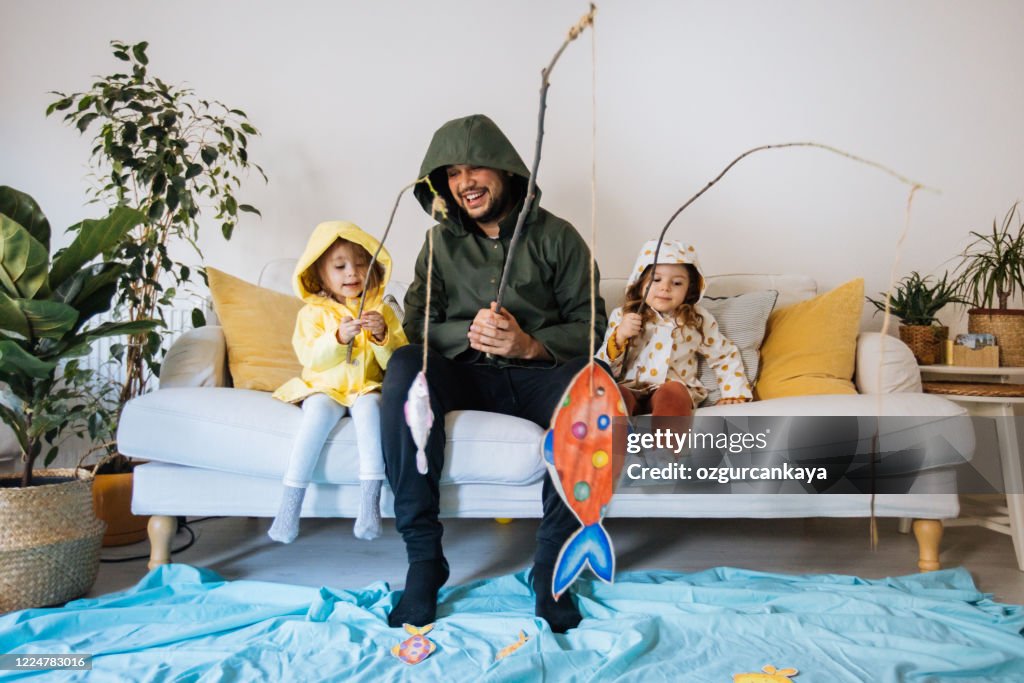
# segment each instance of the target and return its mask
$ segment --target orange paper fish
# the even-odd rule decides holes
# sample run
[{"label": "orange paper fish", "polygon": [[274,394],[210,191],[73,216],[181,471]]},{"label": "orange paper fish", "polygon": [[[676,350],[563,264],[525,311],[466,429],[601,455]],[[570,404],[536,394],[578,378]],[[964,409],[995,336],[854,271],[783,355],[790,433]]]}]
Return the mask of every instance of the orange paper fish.
[{"label": "orange paper fish", "polygon": [[433,629],[433,624],[429,624],[423,627],[418,627],[408,624],[404,624],[405,631],[412,635],[401,643],[391,649],[392,654],[407,664],[417,664],[436,650],[436,645],[424,636]]},{"label": "orange paper fish", "polygon": [[626,416],[626,410],[617,384],[602,366],[592,361],[571,382],[552,418],[551,426],[543,442],[544,459],[562,498],[583,526],[566,541],[556,562],[552,583],[552,593],[557,600],[587,565],[601,580],[611,583],[614,573],[614,553],[610,537],[601,524],[621,468],[621,461],[613,462],[612,418]]}]

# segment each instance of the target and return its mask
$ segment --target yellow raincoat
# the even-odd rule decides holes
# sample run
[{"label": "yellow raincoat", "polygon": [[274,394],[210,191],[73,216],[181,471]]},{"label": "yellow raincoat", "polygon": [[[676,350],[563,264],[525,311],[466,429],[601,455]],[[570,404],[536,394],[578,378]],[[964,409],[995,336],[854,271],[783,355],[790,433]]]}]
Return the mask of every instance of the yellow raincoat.
[{"label": "yellow raincoat", "polygon": [[298,313],[292,344],[303,369],[301,377],[291,379],[274,392],[274,398],[294,404],[315,393],[323,393],[345,406],[351,406],[358,396],[380,389],[385,368],[394,350],[408,343],[400,322],[393,310],[383,302],[383,290],[390,277],[392,265],[390,254],[382,248],[377,258],[385,272],[379,287],[367,295],[364,311],[378,311],[384,318],[387,328],[386,338],[380,343],[373,341],[368,329],[355,336],[351,362],[346,362],[347,345],[338,343],[337,333],[343,317],[357,317],[359,299],[352,299],[343,304],[311,290],[316,284],[304,275],[339,237],[361,245],[372,255],[380,243],[354,224],[342,221],[330,221],[319,224],[314,231],[296,267],[293,277],[293,289],[306,304]]}]

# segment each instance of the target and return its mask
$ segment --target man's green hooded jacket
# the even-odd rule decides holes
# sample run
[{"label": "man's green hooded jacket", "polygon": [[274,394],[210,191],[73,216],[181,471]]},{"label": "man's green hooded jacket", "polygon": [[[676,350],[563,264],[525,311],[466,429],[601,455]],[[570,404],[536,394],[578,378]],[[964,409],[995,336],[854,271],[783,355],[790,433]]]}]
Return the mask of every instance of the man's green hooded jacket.
[{"label": "man's green hooded jacket", "polygon": [[[490,119],[480,114],[447,122],[434,135],[421,166],[419,177],[429,174],[434,187],[444,196],[449,208],[448,218],[432,228],[434,245],[429,345],[445,357],[472,362],[484,359],[484,355],[469,348],[468,329],[477,312],[495,300],[514,227],[524,201],[529,171],[508,139]],[[590,297],[589,290],[589,248],[571,224],[539,207],[539,187],[512,260],[503,306],[511,312],[523,330],[542,343],[557,364],[594,353],[589,346]],[[508,186],[514,197],[513,209],[500,223],[499,237],[491,240],[456,204],[449,190],[445,169],[454,163],[485,167],[512,173]],[[405,297],[404,329],[411,343],[423,343],[428,247],[426,241],[417,259],[414,280]],[[606,324],[604,300],[596,296],[596,340],[602,340]],[[431,213],[432,195],[422,183],[413,190],[425,211]],[[551,361],[535,362],[494,358],[496,364],[551,365]]]}]

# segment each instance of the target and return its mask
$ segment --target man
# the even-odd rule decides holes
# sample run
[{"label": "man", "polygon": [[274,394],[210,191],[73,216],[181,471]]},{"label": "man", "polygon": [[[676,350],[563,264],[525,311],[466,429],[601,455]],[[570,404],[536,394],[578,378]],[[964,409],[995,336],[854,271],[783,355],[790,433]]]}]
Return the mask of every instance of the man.
[{"label": "man", "polygon": [[[437,593],[450,574],[442,549],[438,483],[444,459],[444,413],[469,408],[520,416],[547,429],[558,399],[594,351],[589,346],[589,249],[572,225],[540,208],[538,189],[511,263],[506,264],[510,274],[501,312],[493,308],[515,222],[524,203],[529,172],[509,140],[489,118],[477,115],[449,121],[434,134],[418,175],[428,175],[449,206],[449,216],[433,228],[434,250],[430,311],[426,310],[428,248],[425,244],[417,260],[414,280],[406,296],[404,328],[411,343],[391,357],[383,385],[382,438],[388,481],[395,495],[396,526],[406,543],[409,565],[404,593],[389,617],[390,626],[431,624],[436,617]],[[575,627],[582,617],[568,592],[556,602],[551,595],[551,575],[562,544],[579,524],[560,498],[549,477],[544,477],[542,517],[531,579],[536,596],[536,612],[558,633]],[[403,407],[410,385],[422,364],[424,316],[430,316],[427,376],[435,418],[426,447],[428,474],[422,475],[416,469],[416,448],[404,419]],[[434,198],[422,183],[414,192],[428,214]],[[603,299],[597,298],[597,338],[602,339],[606,322]]]}]

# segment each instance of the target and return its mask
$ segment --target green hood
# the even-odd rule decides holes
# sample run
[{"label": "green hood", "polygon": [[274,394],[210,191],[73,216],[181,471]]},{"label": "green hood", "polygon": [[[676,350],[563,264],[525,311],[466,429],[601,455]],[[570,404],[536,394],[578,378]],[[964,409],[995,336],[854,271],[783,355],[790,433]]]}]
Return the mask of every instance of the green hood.
[{"label": "green hood", "polygon": [[[464,226],[473,226],[473,221],[458,208],[449,190],[445,168],[454,164],[466,164],[491,168],[512,173],[514,177],[510,189],[513,194],[513,209],[502,223],[510,220],[514,224],[524,198],[529,176],[529,170],[509,140],[491,119],[481,113],[448,121],[435,132],[421,165],[418,177],[429,175],[431,182],[449,206],[449,217],[440,221],[443,226],[458,233],[467,231]],[[430,215],[433,198],[428,188],[422,183],[414,188],[415,195],[426,212]],[[528,218],[533,218],[540,199],[540,191],[538,187],[535,192],[536,196]]]}]

